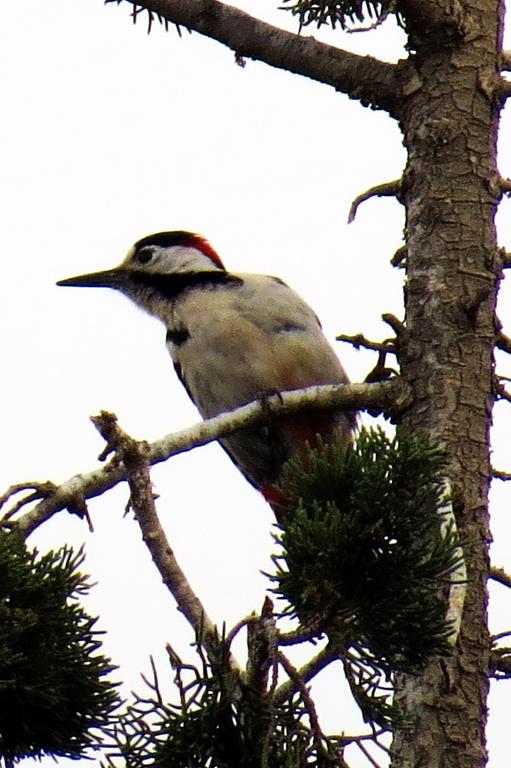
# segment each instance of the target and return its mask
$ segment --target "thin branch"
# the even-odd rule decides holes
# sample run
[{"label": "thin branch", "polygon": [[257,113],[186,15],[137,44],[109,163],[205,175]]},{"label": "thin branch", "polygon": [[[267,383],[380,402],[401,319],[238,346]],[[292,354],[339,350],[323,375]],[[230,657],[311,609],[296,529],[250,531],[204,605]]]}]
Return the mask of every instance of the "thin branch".
[{"label": "thin branch", "polygon": [[385,351],[394,354],[396,353],[395,346],[392,340],[385,340],[381,342],[375,342],[367,339],[362,333],[360,333],[353,335],[345,335],[341,334],[337,336],[335,340],[351,344],[356,349],[363,348],[375,351]]},{"label": "thin branch", "polygon": [[308,642],[314,645],[319,641],[318,635],[321,633],[321,628],[318,623],[318,626],[312,626],[308,625],[306,629],[300,626],[295,630],[289,632],[281,633],[279,639],[279,646],[285,646],[294,645]]},{"label": "thin branch", "polygon": [[269,673],[276,661],[278,654],[278,632],[273,611],[273,602],[266,596],[261,612],[256,621],[247,624],[247,640],[248,656],[246,682],[252,691],[262,698],[267,690]]},{"label": "thin branch", "polygon": [[504,569],[491,566],[489,572],[489,578],[511,589],[511,575],[507,573]]},{"label": "thin branch", "polygon": [[245,627],[247,627],[252,624],[256,624],[259,620],[259,618],[255,612],[250,615],[245,617],[237,622],[231,629],[226,636],[225,641],[226,648],[230,648],[232,643],[241,630]]},{"label": "thin branch", "polygon": [[492,478],[498,479],[502,481],[507,481],[511,480],[511,473],[495,469],[492,469],[491,474]]},{"label": "thin branch", "polygon": [[[298,672],[301,680],[306,683],[313,679],[319,672],[339,657],[339,650],[330,643],[299,669]],[[280,685],[275,693],[274,700],[277,705],[282,704],[296,692],[296,686],[291,679]]]},{"label": "thin branch", "polygon": [[147,444],[138,442],[125,433],[119,426],[115,416],[102,412],[100,416],[94,418],[93,422],[107,443],[109,451],[116,453],[122,462],[130,490],[130,505],[141,530],[143,541],[148,549],[165,585],[174,598],[179,608],[207,650],[210,658],[215,659],[218,654],[219,642],[217,630],[191,586],[176,559],[157,515],[147,456]]},{"label": "thin branch", "polygon": [[[328,744],[322,732],[314,702],[300,673],[282,653],[278,653],[278,660],[288,676],[297,691],[299,691],[308,714],[312,734],[318,758],[322,757],[333,757],[330,749],[324,747],[325,742]],[[347,765],[341,755],[335,755],[341,768],[347,768]]]},{"label": "thin branch", "polygon": [[346,28],[346,32],[350,34],[354,34],[364,32],[373,31],[382,25],[388,18],[392,14],[396,14],[396,4],[397,0],[390,0],[388,7],[377,17],[376,21],[368,25],[350,28]]},{"label": "thin branch", "polygon": [[507,269],[511,268],[511,253],[506,251],[505,249],[501,249],[500,251],[501,261],[501,268],[503,269]]},{"label": "thin branch", "polygon": [[401,245],[396,251],[391,260],[391,265],[397,268],[403,268],[405,267],[408,255],[408,247],[405,245]]},{"label": "thin branch", "polygon": [[405,61],[396,66],[368,56],[360,56],[320,42],[311,37],[304,37],[275,27],[219,0],[135,0],[126,1],[173,23],[214,39],[230,48],[238,58],[260,60],[272,66],[327,84],[357,100],[390,111],[400,98],[420,87],[415,69]]},{"label": "thin branch", "polygon": [[491,676],[497,679],[511,679],[511,648],[498,648],[500,649],[495,649],[490,652],[490,672]]},{"label": "thin branch", "polygon": [[382,320],[391,327],[397,339],[403,336],[406,332],[406,327],[404,323],[391,313],[383,313],[382,316]]},{"label": "thin branch", "polygon": [[496,347],[500,350],[509,354],[511,354],[511,338],[506,335],[500,331],[496,337]]},{"label": "thin branch", "polygon": [[[507,195],[511,195],[511,179],[504,177],[499,177],[498,181],[498,185],[502,193]],[[511,83],[509,83],[509,93],[506,95],[511,95]]]},{"label": "thin branch", "polygon": [[[496,84],[494,88],[494,95],[501,100],[507,100],[511,95],[511,82],[503,77],[497,78]],[[502,190],[508,193],[511,190]]]},{"label": "thin branch", "polygon": [[[169,435],[147,446],[147,463],[151,465],[165,461],[170,457],[206,444],[244,428],[267,421],[269,417],[275,417],[303,410],[318,410],[336,407],[348,410],[368,409],[391,413],[400,411],[409,404],[411,397],[410,390],[399,377],[392,380],[371,384],[327,385],[286,392],[266,398],[263,405],[260,401],[252,402],[233,411],[199,423],[191,427]],[[17,528],[26,537],[54,514],[66,508],[75,510],[84,508],[86,500],[100,495],[126,479],[126,470],[117,460],[111,460],[107,465],[83,474],[78,474],[61,484],[53,494],[40,502],[17,521]]]},{"label": "thin branch", "polygon": [[497,378],[494,383],[495,391],[497,395],[499,400],[504,400],[511,403],[511,393],[509,393],[501,382]]},{"label": "thin branch", "polygon": [[352,223],[356,216],[360,204],[375,196],[394,196],[399,200],[401,189],[402,179],[399,179],[377,185],[367,190],[356,197],[352,202],[348,216],[348,223]]},{"label": "thin branch", "polygon": [[3,520],[6,521],[18,513],[21,508],[27,504],[44,499],[52,495],[56,491],[57,487],[52,482],[43,483],[35,481],[16,484],[9,487],[5,493],[0,496],[0,509],[7,503],[11,501],[13,497],[26,491],[32,491],[29,495],[23,497],[16,502],[4,515]]},{"label": "thin branch", "polygon": [[365,747],[362,741],[355,742],[356,745],[364,755],[365,757],[374,768],[382,768],[382,766],[376,761]]},{"label": "thin branch", "polygon": [[345,747],[352,743],[362,741],[371,741],[379,746],[384,752],[390,753],[390,750],[385,745],[381,745],[377,738],[380,736],[389,733],[389,729],[381,728],[378,730],[374,730],[370,733],[355,735],[342,735],[340,738],[341,742]]},{"label": "thin branch", "polygon": [[501,71],[511,71],[511,50],[506,50],[501,52],[500,63],[500,67]]}]

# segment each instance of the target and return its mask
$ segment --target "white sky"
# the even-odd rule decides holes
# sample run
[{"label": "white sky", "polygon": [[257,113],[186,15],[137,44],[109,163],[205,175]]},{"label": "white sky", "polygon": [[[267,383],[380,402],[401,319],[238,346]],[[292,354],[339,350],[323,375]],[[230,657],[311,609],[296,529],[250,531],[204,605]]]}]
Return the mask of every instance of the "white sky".
[{"label": "white sky", "polygon": [[[363,205],[354,224],[346,226],[350,200],[365,188],[400,176],[405,157],[396,125],[384,114],[365,109],[327,87],[250,61],[240,69],[230,51],[202,37],[155,27],[148,37],[144,17],[133,27],[128,4],[103,6],[101,0],[26,0],[16,3],[3,1],[0,34],[0,86],[3,109],[0,124],[0,196],[4,279],[0,287],[2,357],[4,361],[2,426],[4,446],[0,487],[27,480],[60,480],[94,467],[102,442],[87,418],[103,408],[116,412],[123,427],[137,437],[152,439],[195,422],[198,415],[175,378],[164,347],[164,329],[114,292],[63,290],[54,286],[57,279],[118,264],[133,241],[156,230],[189,229],[206,234],[231,270],[276,273],[299,291],[316,309],[328,334],[362,332],[375,339],[389,335],[381,312],[402,315],[401,274],[388,264],[401,240],[404,213],[392,199],[371,200]],[[214,621],[229,625],[262,604],[266,582],[260,571],[270,568],[272,514],[259,495],[248,486],[216,445],[176,458],[153,471],[160,514],[179,560]],[[30,539],[41,549],[86,541],[87,568],[98,583],[89,601],[92,613],[100,613],[107,651],[120,666],[127,687],[140,689],[139,672],[147,672],[149,653],[164,663],[163,645],[170,640],[183,654],[192,636],[150,563],[134,521],[122,518],[127,490],[118,488],[90,506],[95,531],[91,536],[81,521],[61,513]],[[395,61],[402,53],[400,32],[389,23],[365,36],[322,33],[322,40]],[[360,727],[340,694],[337,674],[320,679],[323,721],[327,730],[337,731]],[[501,682],[491,701],[490,747],[492,768],[505,764],[509,685]],[[494,564],[511,566],[507,552],[509,492],[497,484],[494,493]],[[505,469],[511,426],[506,407],[496,408],[495,465]],[[352,380],[362,380],[375,361],[373,355],[337,345]],[[297,24],[268,1],[245,0],[239,7],[293,30]],[[509,629],[509,596],[502,587],[493,588],[492,629]],[[502,123],[501,172],[510,176],[510,119]],[[508,202],[500,213],[501,246],[511,248]],[[500,316],[511,333],[508,303],[501,300]],[[356,756],[353,766],[366,764]]]}]

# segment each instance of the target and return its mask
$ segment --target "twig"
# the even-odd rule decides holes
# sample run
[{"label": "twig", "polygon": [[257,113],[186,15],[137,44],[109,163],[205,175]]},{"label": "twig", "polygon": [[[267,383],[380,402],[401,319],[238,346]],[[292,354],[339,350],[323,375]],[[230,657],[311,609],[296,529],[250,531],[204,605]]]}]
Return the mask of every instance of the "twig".
[{"label": "twig", "polygon": [[490,671],[491,676],[497,679],[511,679],[511,648],[501,648],[492,650],[490,654]]},{"label": "twig", "polygon": [[367,190],[356,197],[352,202],[348,216],[348,223],[352,223],[356,216],[360,204],[375,196],[394,196],[399,200],[401,189],[402,180],[400,179],[395,180],[377,185]]},{"label": "twig", "polygon": [[252,692],[256,692],[261,699],[267,690],[269,673],[276,661],[278,654],[278,634],[275,617],[273,611],[273,604],[270,598],[266,596],[258,621],[247,624],[247,637],[248,657],[246,681]]},{"label": "twig", "polygon": [[497,378],[494,383],[495,390],[497,395],[498,395],[498,399],[504,400],[511,403],[511,395],[501,383]]},{"label": "twig", "polygon": [[[504,177],[499,177],[498,183],[500,189],[503,194],[507,195],[511,195],[511,179]],[[502,81],[506,84],[504,88],[505,92],[504,94],[506,97],[511,95],[511,82]],[[499,90],[500,95],[503,95],[501,90]]]},{"label": "twig", "polygon": [[496,347],[502,351],[507,352],[505,353],[511,354],[511,338],[506,335],[502,332],[499,332],[496,337]]},{"label": "twig", "polygon": [[47,498],[53,494],[56,490],[57,486],[50,482],[43,483],[39,482],[26,482],[12,485],[8,488],[5,493],[0,496],[0,509],[16,495],[25,491],[33,491],[28,495],[18,500],[15,505],[6,512],[3,518],[4,521],[8,520],[18,512],[23,506],[32,502]]},{"label": "twig", "polygon": [[340,737],[340,740],[343,745],[347,746],[352,743],[363,741],[371,741],[378,745],[382,750],[389,753],[389,749],[385,745],[381,745],[377,738],[380,736],[389,733],[389,729],[381,728],[378,730],[373,730],[373,732],[364,734],[349,736],[351,735],[344,735]]},{"label": "twig", "polygon": [[391,327],[395,334],[398,340],[406,331],[406,327],[404,323],[391,313],[383,313],[382,316],[382,320]]},{"label": "twig", "polygon": [[396,251],[390,262],[392,266],[399,268],[404,268],[408,255],[408,247],[405,245],[401,245]]},{"label": "twig", "polygon": [[507,50],[501,52],[500,63],[500,67],[501,71],[511,71],[511,51]]},{"label": "twig", "polygon": [[[511,81],[510,81],[502,77],[498,78],[495,87],[495,96],[503,100],[508,99],[511,95]],[[506,193],[510,192],[511,190],[506,190],[501,187],[502,191]]]},{"label": "twig", "polygon": [[503,248],[499,250],[500,260],[500,267],[503,269],[507,269],[511,268],[511,253]]},{"label": "twig", "polygon": [[160,574],[163,582],[174,598],[179,608],[203,643],[210,657],[215,659],[218,654],[219,642],[217,630],[186,578],[176,559],[158,518],[156,511],[148,460],[149,444],[135,441],[118,426],[116,417],[103,411],[99,416],[93,418],[93,422],[107,443],[109,450],[117,453],[123,464],[130,490],[130,501],[133,512],[141,530],[143,539]]},{"label": "twig", "polygon": [[394,354],[396,353],[395,346],[392,340],[388,339],[381,342],[376,342],[366,339],[362,332],[354,335],[347,335],[341,334],[337,336],[335,340],[351,344],[356,349],[363,348],[375,351],[385,351]]},{"label": "twig", "polygon": [[511,588],[511,575],[506,572],[503,568],[499,568],[492,566],[489,571],[489,578],[507,587]]},{"label": "twig", "polygon": [[[318,757],[318,764],[320,756],[326,757],[330,756],[330,750],[325,748],[323,744],[326,741],[321,729],[314,702],[300,673],[282,653],[278,653],[278,660],[293,684],[296,690],[300,692],[303,701],[309,717],[310,725],[316,750]],[[335,755],[342,762],[338,763],[344,768],[346,765],[341,755]]]},{"label": "twig", "polygon": [[383,24],[387,19],[391,13],[395,13],[396,7],[396,0],[390,0],[388,7],[377,17],[376,21],[368,25],[352,28],[347,28],[345,31],[350,34],[356,34],[354,33],[373,31]]},{"label": "twig", "polygon": [[361,741],[354,742],[360,750],[373,767],[374,768],[381,768],[381,766],[372,756]]},{"label": "twig", "polygon": [[499,470],[493,468],[491,472],[492,477],[496,479],[498,479],[502,481],[507,481],[511,480],[511,473]]},{"label": "twig", "polygon": [[[297,671],[301,680],[306,683],[313,679],[319,672],[337,658],[340,652],[331,644],[329,644]],[[276,704],[281,704],[291,697],[295,693],[296,687],[291,679],[281,684],[275,693],[274,699]]]},{"label": "twig", "polygon": [[318,621],[318,626],[316,627],[308,625],[307,628],[299,627],[295,630],[280,634],[279,641],[279,645],[284,646],[294,645],[309,642],[315,645],[318,641],[318,634],[322,631]]},{"label": "twig", "polygon": [[240,620],[234,625],[226,636],[225,641],[226,648],[230,648],[231,645],[234,639],[237,635],[243,628],[248,626],[257,622],[259,618],[255,612],[248,616],[247,616]]},{"label": "twig", "polygon": [[[410,402],[411,396],[409,389],[399,377],[388,381],[371,384],[327,385],[292,391],[270,396],[265,399],[264,405],[259,401],[252,402],[228,413],[222,414],[181,431],[168,435],[160,440],[148,445],[147,460],[149,465],[165,461],[170,457],[206,444],[244,428],[266,421],[269,413],[276,417],[305,409],[311,410],[337,407],[348,410],[377,409],[381,412],[399,412]],[[85,500],[98,496],[126,479],[125,466],[112,459],[107,465],[84,474],[78,474],[61,484],[53,494],[40,502],[17,521],[17,528],[26,537],[54,514],[70,506],[75,510],[79,501],[85,505]]]}]

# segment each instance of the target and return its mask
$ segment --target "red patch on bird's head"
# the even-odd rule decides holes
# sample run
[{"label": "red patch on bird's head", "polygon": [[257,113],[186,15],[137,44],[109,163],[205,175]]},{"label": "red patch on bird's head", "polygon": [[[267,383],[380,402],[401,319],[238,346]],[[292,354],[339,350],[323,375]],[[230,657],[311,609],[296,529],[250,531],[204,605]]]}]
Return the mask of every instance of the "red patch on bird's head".
[{"label": "red patch on bird's head", "polygon": [[198,234],[186,231],[171,231],[169,232],[160,232],[145,237],[135,243],[134,249],[135,253],[144,247],[151,246],[156,246],[164,248],[168,248],[176,246],[191,247],[195,248],[200,251],[218,267],[225,270],[225,268],[218,254],[206,239],[202,236]]},{"label": "red patch on bird's head", "polygon": [[214,262],[216,266],[220,267],[221,269],[225,269],[225,268],[218,254],[206,238],[200,235],[191,233],[190,236],[189,246],[195,247]]}]

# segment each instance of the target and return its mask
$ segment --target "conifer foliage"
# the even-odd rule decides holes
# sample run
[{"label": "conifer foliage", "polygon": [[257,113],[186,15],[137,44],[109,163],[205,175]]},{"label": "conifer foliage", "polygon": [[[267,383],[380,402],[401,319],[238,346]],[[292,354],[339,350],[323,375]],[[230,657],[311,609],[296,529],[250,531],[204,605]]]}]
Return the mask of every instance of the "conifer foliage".
[{"label": "conifer foliage", "polygon": [[[285,6],[294,15],[299,16],[300,26],[307,26],[312,23],[317,26],[328,25],[335,29],[338,23],[342,29],[348,28],[351,24],[368,20],[377,23],[393,10],[394,4],[391,0],[297,0],[293,5]],[[293,0],[284,0],[285,4]]]},{"label": "conifer foliage", "polygon": [[446,621],[446,601],[441,587],[448,587],[462,556],[456,532],[446,520],[450,507],[445,486],[445,455],[424,437],[403,433],[390,440],[381,430],[363,430],[354,444],[346,445],[341,441],[310,452],[306,469],[297,459],[289,462],[285,478],[286,492],[291,495],[289,518],[278,539],[283,552],[276,557],[275,590],[287,603],[286,612],[318,633],[336,634],[347,647],[354,643],[367,649],[382,668],[413,672],[421,668],[430,656],[449,654],[449,639],[452,629]]},{"label": "conifer foliage", "polygon": [[114,668],[108,658],[98,652],[100,645],[94,619],[87,614],[76,599],[89,591],[88,578],[78,571],[83,559],[82,551],[75,553],[68,546],[40,557],[26,548],[22,538],[14,532],[0,534],[0,754],[8,764],[25,757],[40,757],[44,755],[77,757],[95,743],[94,729],[106,724],[117,702],[114,685],[105,678]]}]

